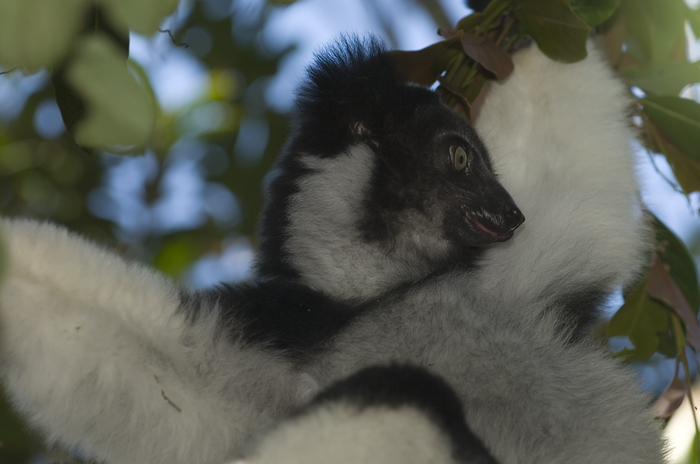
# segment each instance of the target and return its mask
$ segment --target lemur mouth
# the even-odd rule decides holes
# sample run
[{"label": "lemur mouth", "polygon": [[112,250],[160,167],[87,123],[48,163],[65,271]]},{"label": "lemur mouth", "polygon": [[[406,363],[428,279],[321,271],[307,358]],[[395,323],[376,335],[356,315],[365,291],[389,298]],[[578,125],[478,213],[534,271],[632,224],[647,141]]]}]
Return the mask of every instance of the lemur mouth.
[{"label": "lemur mouth", "polygon": [[478,230],[482,232],[488,237],[495,242],[503,242],[508,240],[513,237],[515,230],[524,222],[525,218],[519,210],[514,210],[506,219],[504,226],[507,230],[503,232],[494,230],[488,226],[479,218],[475,212],[467,209],[466,214],[468,221],[472,223]]}]

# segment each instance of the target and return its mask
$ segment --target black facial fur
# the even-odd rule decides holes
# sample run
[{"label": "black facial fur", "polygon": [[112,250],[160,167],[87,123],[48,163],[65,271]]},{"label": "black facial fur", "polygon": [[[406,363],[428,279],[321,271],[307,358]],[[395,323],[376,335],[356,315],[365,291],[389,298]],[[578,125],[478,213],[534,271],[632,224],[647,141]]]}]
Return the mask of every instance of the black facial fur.
[{"label": "black facial fur", "polygon": [[[391,57],[376,39],[361,40],[346,37],[316,56],[316,63],[308,70],[308,80],[299,90],[296,102],[294,134],[277,166],[278,175],[271,185],[268,205],[263,214],[261,225],[261,240],[256,268],[260,277],[285,277],[295,279],[298,275],[283,246],[288,238],[289,212],[289,197],[299,191],[299,185],[308,172],[298,158],[309,155],[324,158],[342,156],[354,145],[363,144],[374,151],[375,162],[370,191],[365,201],[364,218],[358,226],[366,241],[392,241],[401,230],[406,212],[412,211],[426,216],[441,217],[442,227],[436,233],[454,244],[457,249],[477,251],[480,247],[509,239],[524,218],[507,192],[496,180],[486,148],[470,125],[441,103],[437,94],[423,87],[411,84],[400,76]],[[469,167],[458,172],[450,161],[450,149],[453,145],[461,147],[469,157]],[[454,253],[465,258],[471,254]]]},{"label": "black facial fur", "polygon": [[398,408],[404,406],[414,407],[426,414],[450,438],[453,448],[454,457],[460,462],[476,464],[497,464],[479,439],[469,428],[465,421],[462,404],[450,386],[441,378],[423,369],[407,365],[390,365],[390,366],[366,368],[351,376],[332,385],[314,398],[310,404],[311,408],[338,401],[345,401],[362,409],[376,407]]}]

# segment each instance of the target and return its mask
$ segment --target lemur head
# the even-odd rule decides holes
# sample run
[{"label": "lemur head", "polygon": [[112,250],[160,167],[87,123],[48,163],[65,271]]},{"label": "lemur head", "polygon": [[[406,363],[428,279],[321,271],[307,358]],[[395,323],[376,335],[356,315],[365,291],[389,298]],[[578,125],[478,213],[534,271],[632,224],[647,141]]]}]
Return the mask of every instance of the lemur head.
[{"label": "lemur head", "polygon": [[277,164],[278,174],[271,185],[269,203],[263,216],[258,271],[261,277],[287,276],[296,277],[326,291],[341,279],[347,284],[341,294],[351,293],[361,285],[382,287],[397,279],[397,273],[412,280],[440,262],[474,256],[485,246],[509,239],[524,218],[507,191],[497,182],[487,150],[471,126],[462,118],[441,103],[437,93],[401,78],[390,56],[377,41],[344,38],[320,54],[308,72],[308,80],[300,88],[296,102],[296,128],[285,153]]}]

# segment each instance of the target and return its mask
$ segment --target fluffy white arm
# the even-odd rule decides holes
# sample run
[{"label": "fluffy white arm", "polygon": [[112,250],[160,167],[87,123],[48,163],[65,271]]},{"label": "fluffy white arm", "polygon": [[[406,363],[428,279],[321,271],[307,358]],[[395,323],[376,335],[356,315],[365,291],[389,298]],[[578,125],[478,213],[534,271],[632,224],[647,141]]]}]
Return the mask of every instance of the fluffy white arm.
[{"label": "fluffy white arm", "polygon": [[483,285],[496,291],[511,291],[520,297],[581,291],[602,285],[608,292],[621,283],[629,283],[645,266],[651,238],[640,203],[631,144],[634,139],[628,115],[631,103],[627,90],[606,63],[600,51],[590,41],[586,60],[570,64],[553,62],[534,45],[514,56],[515,70],[503,84],[495,84],[487,95],[476,127],[490,150],[499,178],[527,218],[511,241],[493,248],[487,258],[489,264],[481,274]]},{"label": "fluffy white arm", "polygon": [[2,236],[8,252],[7,271],[0,288],[0,371],[7,391],[25,417],[45,432],[50,440],[77,447],[89,456],[117,464],[220,463],[252,431],[289,406],[294,393],[284,388],[297,378],[283,361],[258,351],[245,350],[223,337],[215,337],[216,325],[215,312],[192,325],[181,310],[177,286],[140,265],[131,264],[58,227],[26,220],[7,220],[2,223]]}]

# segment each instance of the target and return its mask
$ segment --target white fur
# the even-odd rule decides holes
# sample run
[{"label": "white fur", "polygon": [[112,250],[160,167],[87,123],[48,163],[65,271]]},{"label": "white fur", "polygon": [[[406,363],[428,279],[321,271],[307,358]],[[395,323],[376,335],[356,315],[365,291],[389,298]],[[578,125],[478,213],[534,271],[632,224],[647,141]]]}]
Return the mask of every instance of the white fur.
[{"label": "white fur", "polygon": [[538,296],[543,292],[554,294],[603,282],[612,290],[615,286],[630,283],[646,265],[652,237],[642,214],[631,143],[634,138],[627,115],[631,103],[627,91],[606,64],[599,50],[589,43],[589,56],[581,62],[567,64],[551,61],[534,46],[514,56],[515,70],[506,82],[493,86],[475,126],[487,143],[502,184],[511,194],[527,219],[511,241],[489,251],[487,267],[479,275],[480,284],[495,291],[510,291],[521,296]]},{"label": "white fur", "polygon": [[310,412],[282,423],[265,436],[250,455],[232,464],[452,464],[456,464],[452,456],[451,443],[436,426],[422,413],[411,407],[394,408],[373,407],[360,410],[357,406],[340,402],[315,408]]},{"label": "white fur", "polygon": [[[381,308],[341,335],[332,350],[307,365],[309,377],[298,373],[282,360],[217,337],[214,318],[204,319],[190,329],[178,312],[177,287],[143,268],[129,264],[57,228],[26,221],[6,221],[3,230],[9,253],[8,271],[0,289],[0,358],[3,382],[20,410],[52,439],[82,448],[90,455],[114,463],[220,463],[245,437],[299,403],[318,382],[321,387],[365,365],[397,359],[423,363],[445,376],[463,400],[468,424],[502,463],[657,463],[662,461],[659,433],[630,372],[596,347],[587,344],[565,345],[552,314],[541,311],[554,303],[558,292],[585,288],[602,280],[611,288],[630,279],[638,270],[646,247],[629,144],[631,137],[624,115],[627,98],[595,49],[585,61],[571,65],[551,62],[534,47],[515,56],[515,72],[505,83],[492,87],[477,125],[490,146],[503,182],[528,219],[511,243],[491,249],[481,270],[471,275],[454,273],[413,285],[413,289],[383,302]],[[389,263],[385,250],[357,249],[354,235],[340,232],[358,218],[352,204],[366,188],[367,153],[355,147],[335,164],[327,159],[312,168],[332,175],[306,187],[323,206],[295,205],[308,221],[326,221],[328,212],[342,222],[315,230],[318,246],[290,247],[313,286],[341,296],[372,295],[401,278],[412,282],[416,272],[404,255]],[[333,248],[361,258],[339,266]],[[381,277],[372,266],[394,275]],[[432,248],[440,255],[439,239]]]},{"label": "white fur", "polygon": [[89,456],[123,464],[219,463],[248,436],[253,425],[264,424],[296,404],[297,386],[305,382],[284,363],[261,352],[247,351],[216,336],[212,317],[190,328],[178,311],[178,289],[170,282],[139,265],[131,264],[57,227],[25,220],[3,221],[2,233],[8,253],[8,271],[0,286],[0,370],[5,387],[21,412],[53,441],[77,446]]},{"label": "white fur", "polygon": [[416,213],[411,215],[411,230],[395,239],[400,244],[390,253],[380,245],[368,242],[361,236],[358,224],[363,218],[363,201],[367,195],[374,165],[374,152],[368,145],[355,145],[339,156],[326,159],[309,156],[304,159],[304,164],[314,172],[298,185],[299,191],[291,198],[289,212],[289,236],[285,248],[304,282],[312,288],[323,291],[343,300],[364,300],[381,293],[404,281],[419,278],[426,274],[430,269],[424,255],[409,252],[416,249],[427,249],[434,259],[444,258],[449,250],[447,241],[440,237],[440,224],[430,224],[425,216]]}]

